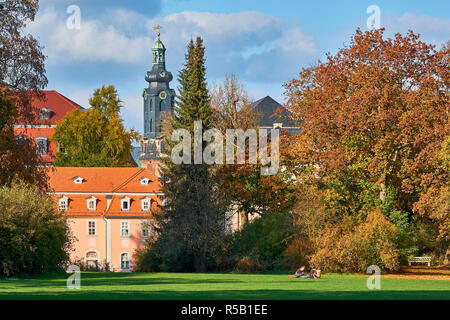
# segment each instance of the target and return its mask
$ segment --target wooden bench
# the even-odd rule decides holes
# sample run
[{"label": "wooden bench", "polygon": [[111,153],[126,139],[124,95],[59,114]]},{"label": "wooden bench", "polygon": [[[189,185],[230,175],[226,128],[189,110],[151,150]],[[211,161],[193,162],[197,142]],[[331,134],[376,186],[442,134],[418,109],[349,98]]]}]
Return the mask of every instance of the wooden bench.
[{"label": "wooden bench", "polygon": [[413,257],[415,258],[408,259],[408,263],[410,267],[412,263],[427,263],[427,264],[430,268],[432,258],[430,257]]}]

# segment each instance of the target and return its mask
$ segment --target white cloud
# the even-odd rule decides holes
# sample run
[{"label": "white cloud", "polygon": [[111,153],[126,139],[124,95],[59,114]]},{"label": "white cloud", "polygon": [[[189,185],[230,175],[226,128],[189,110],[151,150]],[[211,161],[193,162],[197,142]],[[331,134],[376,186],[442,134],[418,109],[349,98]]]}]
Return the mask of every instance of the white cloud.
[{"label": "white cloud", "polygon": [[[318,51],[313,38],[297,27],[290,27],[288,21],[266,14],[254,11],[225,14],[189,11],[173,14],[160,18],[148,19],[140,13],[123,9],[114,9],[106,10],[107,14],[96,20],[82,20],[80,30],[69,30],[65,24],[66,15],[57,13],[54,8],[50,7],[39,13],[35,22],[30,25],[29,30],[40,38],[41,42],[45,45],[49,63],[53,65],[75,62],[108,62],[141,65],[148,62],[154,37],[153,26],[158,24],[162,26],[162,39],[169,50],[167,52],[169,64],[181,67],[188,40],[200,35],[205,42],[209,72],[214,76],[221,76],[230,71],[244,76],[249,75],[254,79],[259,78],[265,82],[266,69],[257,66],[274,64],[279,65],[284,61],[293,62],[297,65],[315,55]],[[277,78],[283,78],[288,75],[282,72],[293,67],[278,68]],[[265,72],[251,74],[260,70]]]},{"label": "white cloud", "polygon": [[56,64],[74,61],[94,61],[103,62],[108,61],[120,63],[139,63],[146,60],[151,46],[151,39],[145,36],[129,37],[122,31],[109,24],[103,24],[102,22],[94,20],[81,20],[81,27],[79,30],[66,28],[66,16],[59,14],[52,8],[48,8],[37,16],[36,21],[30,24],[28,28],[29,32],[37,36],[40,41],[45,47],[44,51],[48,56],[48,63],[52,64]]},{"label": "white cloud", "polygon": [[410,29],[414,31],[414,33],[420,33],[423,41],[435,44],[439,47],[444,43],[450,39],[449,35],[450,25],[450,19],[438,18],[425,15],[418,15],[411,13],[406,13],[399,17],[389,14],[386,16],[384,25],[386,26],[386,31],[390,34],[399,32],[405,34]]}]

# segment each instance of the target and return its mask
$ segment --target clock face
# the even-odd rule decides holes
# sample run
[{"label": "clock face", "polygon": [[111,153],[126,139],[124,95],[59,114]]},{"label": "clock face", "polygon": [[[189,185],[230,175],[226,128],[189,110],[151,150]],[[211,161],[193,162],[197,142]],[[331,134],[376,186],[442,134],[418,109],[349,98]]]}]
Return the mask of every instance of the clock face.
[{"label": "clock face", "polygon": [[161,77],[165,77],[166,76],[166,72],[165,71],[161,71],[160,74]]},{"label": "clock face", "polygon": [[165,91],[161,91],[159,95],[159,97],[161,100],[165,100],[167,97],[167,93]]}]

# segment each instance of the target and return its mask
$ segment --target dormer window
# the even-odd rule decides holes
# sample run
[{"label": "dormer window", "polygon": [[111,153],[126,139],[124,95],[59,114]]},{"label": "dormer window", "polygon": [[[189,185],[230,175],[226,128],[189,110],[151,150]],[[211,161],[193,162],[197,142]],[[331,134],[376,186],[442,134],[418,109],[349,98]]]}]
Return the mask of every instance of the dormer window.
[{"label": "dormer window", "polygon": [[91,198],[87,198],[87,209],[90,211],[95,211],[96,209],[97,198],[93,197],[89,197]]},{"label": "dormer window", "polygon": [[141,198],[141,207],[142,211],[150,211],[151,207],[151,198],[150,198],[146,196],[147,197]]},{"label": "dormer window", "polygon": [[86,180],[81,177],[77,176],[71,179],[73,180],[75,184],[81,184]]},{"label": "dormer window", "polygon": [[140,180],[141,185],[143,185],[147,186],[151,180],[150,179],[145,177],[142,177],[138,180]]},{"label": "dormer window", "polygon": [[121,210],[124,211],[129,211],[130,209],[130,203],[131,199],[130,198],[125,196],[125,197],[120,198],[121,202]]},{"label": "dormer window", "polygon": [[64,196],[60,198],[59,199],[59,210],[62,211],[66,211],[68,208],[68,200],[69,198],[65,196]]},{"label": "dormer window", "polygon": [[47,120],[50,119],[52,111],[52,110],[48,108],[43,108],[39,110],[39,119],[43,120]]}]

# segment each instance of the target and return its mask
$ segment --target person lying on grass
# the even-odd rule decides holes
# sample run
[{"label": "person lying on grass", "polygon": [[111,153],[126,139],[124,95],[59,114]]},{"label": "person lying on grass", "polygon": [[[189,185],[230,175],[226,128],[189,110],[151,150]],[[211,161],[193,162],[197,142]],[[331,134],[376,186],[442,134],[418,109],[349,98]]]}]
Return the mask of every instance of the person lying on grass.
[{"label": "person lying on grass", "polygon": [[312,268],[308,274],[305,273],[305,266],[301,266],[296,272],[294,275],[290,275],[287,277],[292,278],[312,278],[317,279],[321,277],[321,270],[316,269],[318,268],[312,267]]}]

